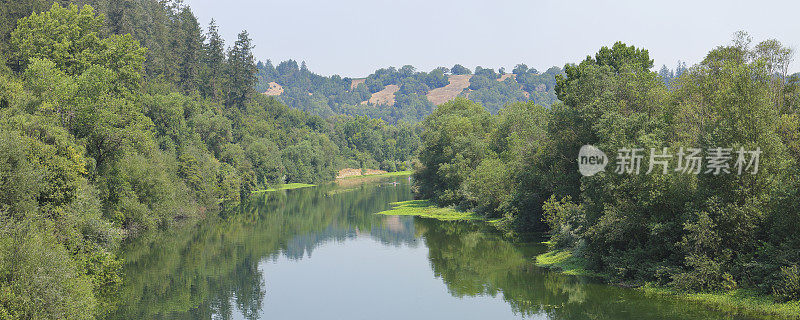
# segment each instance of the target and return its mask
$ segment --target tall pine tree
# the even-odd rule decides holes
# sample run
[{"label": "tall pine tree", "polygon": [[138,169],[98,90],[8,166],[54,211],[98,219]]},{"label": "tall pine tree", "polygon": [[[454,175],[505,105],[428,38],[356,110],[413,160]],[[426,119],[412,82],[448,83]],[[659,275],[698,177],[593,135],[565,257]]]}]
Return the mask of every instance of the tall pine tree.
[{"label": "tall pine tree", "polygon": [[243,109],[248,97],[255,92],[254,87],[256,80],[256,73],[257,71],[254,57],[252,53],[252,42],[246,30],[238,34],[238,39],[228,53],[228,81],[226,85],[226,105],[229,107],[238,107]]},{"label": "tall pine tree", "polygon": [[204,97],[216,100],[222,99],[222,89],[224,82],[223,75],[225,71],[226,60],[224,49],[224,41],[219,34],[215,20],[212,19],[208,26],[208,30],[205,38],[209,41],[203,45],[203,63],[200,78],[201,79],[200,88],[201,93]]},{"label": "tall pine tree", "polygon": [[180,45],[181,53],[179,65],[178,80],[182,89],[186,92],[194,91],[198,88],[200,67],[203,42],[203,37],[201,29],[195,16],[188,7],[184,7],[178,15],[182,41]]}]

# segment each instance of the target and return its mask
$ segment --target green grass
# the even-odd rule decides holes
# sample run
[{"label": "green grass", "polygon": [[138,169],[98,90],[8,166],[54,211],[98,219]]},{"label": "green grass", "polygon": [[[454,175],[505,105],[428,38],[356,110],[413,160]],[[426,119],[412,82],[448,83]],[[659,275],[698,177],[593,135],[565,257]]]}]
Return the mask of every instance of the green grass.
[{"label": "green grass", "polygon": [[600,275],[587,269],[585,266],[585,262],[581,259],[573,256],[571,251],[567,250],[553,250],[541,254],[536,257],[536,266],[557,270],[564,274],[572,275],[591,276],[600,276]]},{"label": "green grass", "polygon": [[[722,293],[687,293],[674,289],[647,284],[638,288],[648,294],[666,295],[682,300],[701,304],[725,312],[753,317],[769,317],[776,316],[782,318],[800,319],[800,301],[781,303],[776,302],[768,296],[764,296],[748,290],[734,290]],[[605,275],[592,272],[585,267],[585,262],[580,258],[573,256],[570,250],[552,250],[536,256],[536,266],[557,270],[564,274],[600,277],[607,278]]]},{"label": "green grass", "polygon": [[360,190],[360,188],[341,188],[337,189],[331,190],[327,192],[326,191],[326,195],[331,196],[344,193],[356,191]]},{"label": "green grass", "polygon": [[365,175],[350,176],[342,178],[338,178],[338,180],[356,179],[361,178],[385,177],[403,176],[407,176],[412,174],[413,172],[412,170],[408,170],[406,171],[402,171],[390,172],[381,174]]},{"label": "green grass", "polygon": [[459,211],[452,208],[440,208],[426,200],[410,200],[412,201],[395,202],[390,204],[394,206],[391,210],[388,210],[376,213],[378,214],[389,215],[406,215],[417,216],[436,219],[446,221],[473,220],[481,220],[481,218],[470,212]]},{"label": "green grass", "polygon": [[731,313],[744,315],[753,317],[774,316],[790,319],[800,319],[800,301],[787,302],[783,303],[776,302],[767,296],[761,296],[754,292],[740,289],[722,293],[685,293],[673,289],[646,285],[638,289],[647,293],[672,296],[682,300],[690,301],[706,305],[715,309]]},{"label": "green grass", "polygon": [[313,184],[295,183],[291,183],[289,184],[285,184],[262,190],[254,191],[253,192],[253,193],[264,192],[271,192],[281,190],[297,189],[300,188],[310,187],[317,186]]}]

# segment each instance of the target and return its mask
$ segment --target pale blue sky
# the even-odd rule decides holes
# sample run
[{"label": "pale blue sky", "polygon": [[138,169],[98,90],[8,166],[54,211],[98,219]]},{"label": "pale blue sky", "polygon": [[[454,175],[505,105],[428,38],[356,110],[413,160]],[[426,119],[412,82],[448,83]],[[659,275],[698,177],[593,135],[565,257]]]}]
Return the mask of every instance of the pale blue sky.
[{"label": "pale blue sky", "polygon": [[[363,77],[380,67],[412,64],[422,71],[460,63],[473,69],[476,65],[511,70],[516,63],[525,63],[542,71],[550,66],[579,61],[604,45],[610,45],[619,40],[648,49],[658,68],[664,63],[673,69],[678,59],[691,65],[701,60],[712,47],[728,43],[736,30],[747,30],[756,42],[772,37],[796,49],[800,42],[800,1],[751,1],[522,1],[414,0],[404,1],[370,0],[319,1],[305,0],[278,1],[212,0],[185,0],[205,27],[212,18],[216,19],[228,44],[232,44],[238,32],[244,29],[249,31],[254,41],[256,58],[262,60],[271,59],[274,63],[291,58],[306,62],[311,70],[319,74]],[[800,63],[794,62],[790,68],[792,72],[800,71]]]}]

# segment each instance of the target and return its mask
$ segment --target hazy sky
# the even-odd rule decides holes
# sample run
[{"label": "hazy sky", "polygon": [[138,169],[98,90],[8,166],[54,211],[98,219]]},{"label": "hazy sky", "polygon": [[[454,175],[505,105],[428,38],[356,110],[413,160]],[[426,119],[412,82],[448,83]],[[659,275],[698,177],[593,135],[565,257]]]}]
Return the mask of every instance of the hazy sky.
[{"label": "hazy sky", "polygon": [[[232,44],[240,30],[247,29],[254,41],[256,59],[277,62],[291,58],[306,62],[311,70],[319,74],[363,77],[380,67],[410,64],[425,72],[440,65],[450,67],[457,62],[473,69],[476,65],[511,70],[516,63],[523,63],[543,71],[550,66],[579,61],[606,45],[619,41],[648,49],[658,69],[663,63],[673,69],[679,59],[693,65],[715,46],[727,44],[736,30],[747,30],[756,42],[772,37],[795,49],[800,43],[800,1],[682,1],[589,1],[417,0],[401,1],[367,0],[317,1],[306,0],[264,1],[225,0],[185,0],[205,28],[211,18],[215,18],[228,45]],[[793,62],[791,72],[800,71],[800,63]]]}]

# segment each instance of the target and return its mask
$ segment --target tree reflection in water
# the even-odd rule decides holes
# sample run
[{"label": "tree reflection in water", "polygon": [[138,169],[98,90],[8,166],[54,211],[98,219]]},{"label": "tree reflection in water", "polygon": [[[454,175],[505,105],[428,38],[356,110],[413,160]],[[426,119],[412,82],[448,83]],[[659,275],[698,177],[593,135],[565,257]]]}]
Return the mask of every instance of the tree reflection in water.
[{"label": "tree reflection in water", "polygon": [[398,187],[380,183],[367,183],[342,189],[333,185],[258,194],[237,211],[194,227],[142,236],[125,246],[125,283],[120,293],[118,311],[111,318],[130,319],[228,319],[239,313],[247,319],[256,319],[262,316],[265,301],[270,299],[264,276],[257,265],[266,259],[275,260],[282,256],[292,260],[308,259],[316,247],[331,242],[344,242],[357,237],[370,237],[389,247],[428,247],[428,257],[434,276],[441,279],[453,297],[500,296],[519,317],[538,316],[553,319],[658,319],[719,318],[724,316],[701,307],[661,297],[649,296],[639,291],[600,284],[587,278],[560,275],[533,266],[533,256],[545,249],[539,244],[519,244],[508,241],[485,225],[479,223],[447,222],[418,218],[374,215],[390,207],[389,203],[412,199],[407,179],[400,178]]}]

